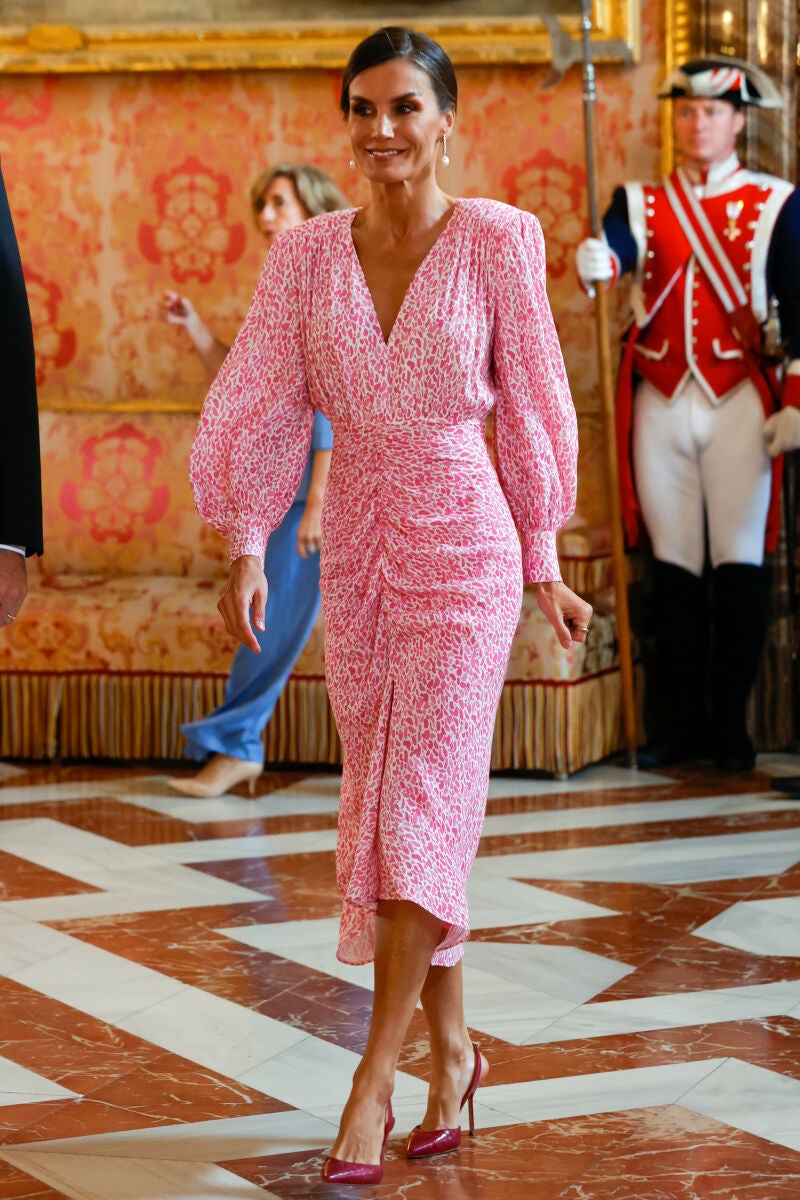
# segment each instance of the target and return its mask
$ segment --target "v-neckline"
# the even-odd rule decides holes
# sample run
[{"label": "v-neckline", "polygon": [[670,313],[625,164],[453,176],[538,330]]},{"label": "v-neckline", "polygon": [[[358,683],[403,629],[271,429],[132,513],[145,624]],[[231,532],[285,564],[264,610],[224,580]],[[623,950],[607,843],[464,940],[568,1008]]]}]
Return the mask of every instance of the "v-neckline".
[{"label": "v-neckline", "polygon": [[347,235],[359,277],[370,306],[374,329],[381,344],[385,347],[389,346],[419,277],[435,253],[439,245],[456,218],[461,206],[461,200],[455,199],[449,218],[419,263],[407,287],[388,335],[384,336],[374,299],[365,275],[352,233],[353,224],[361,208],[355,208],[346,227]]}]

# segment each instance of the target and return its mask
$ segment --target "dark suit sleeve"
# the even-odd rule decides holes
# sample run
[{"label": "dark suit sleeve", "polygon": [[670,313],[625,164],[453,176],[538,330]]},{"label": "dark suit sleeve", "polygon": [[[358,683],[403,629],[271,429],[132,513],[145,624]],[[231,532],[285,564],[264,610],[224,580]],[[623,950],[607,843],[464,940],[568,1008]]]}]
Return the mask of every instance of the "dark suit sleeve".
[{"label": "dark suit sleeve", "polygon": [[620,275],[636,270],[638,252],[635,239],[630,229],[627,196],[624,187],[617,187],[614,192],[611,203],[603,218],[603,227],[609,247],[614,251],[620,262]]},{"label": "dark suit sleeve", "polygon": [[769,292],[777,297],[782,333],[787,345],[788,356],[792,359],[800,357],[800,189],[796,189],[789,196],[782,208],[775,225],[769,251],[767,270]]},{"label": "dark suit sleeve", "polygon": [[41,554],[43,547],[41,477],[34,349],[30,313],[20,258],[3,180],[0,176],[0,543],[25,545],[27,554]]}]

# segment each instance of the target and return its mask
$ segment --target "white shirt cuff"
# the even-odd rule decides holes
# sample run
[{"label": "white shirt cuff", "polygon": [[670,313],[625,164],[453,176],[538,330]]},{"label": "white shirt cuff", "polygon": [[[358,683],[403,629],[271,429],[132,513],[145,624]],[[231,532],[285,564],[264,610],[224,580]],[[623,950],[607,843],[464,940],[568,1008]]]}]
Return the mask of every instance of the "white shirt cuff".
[{"label": "white shirt cuff", "polygon": [[26,551],[26,547],[13,544],[4,544],[0,543],[0,550],[4,550],[13,551],[25,556]]}]

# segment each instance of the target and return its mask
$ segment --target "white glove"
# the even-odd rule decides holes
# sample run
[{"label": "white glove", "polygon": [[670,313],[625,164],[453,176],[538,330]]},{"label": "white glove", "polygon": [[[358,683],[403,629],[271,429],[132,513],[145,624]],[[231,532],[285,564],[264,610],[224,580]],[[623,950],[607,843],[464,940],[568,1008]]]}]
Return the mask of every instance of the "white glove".
[{"label": "white glove", "polygon": [[800,410],[788,404],[768,418],[763,427],[763,437],[768,454],[773,458],[785,452],[800,449]]},{"label": "white glove", "polygon": [[587,238],[579,244],[576,255],[576,265],[579,277],[584,288],[589,296],[593,297],[595,293],[593,284],[598,281],[607,281],[613,278],[614,272],[614,266],[610,250],[605,240],[598,238]]}]

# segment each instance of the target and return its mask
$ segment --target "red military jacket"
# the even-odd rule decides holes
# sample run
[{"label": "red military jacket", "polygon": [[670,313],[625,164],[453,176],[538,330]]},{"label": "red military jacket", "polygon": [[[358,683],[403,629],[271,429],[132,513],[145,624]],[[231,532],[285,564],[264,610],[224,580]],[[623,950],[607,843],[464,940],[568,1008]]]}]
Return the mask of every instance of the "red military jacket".
[{"label": "red military jacket", "polygon": [[[691,372],[713,404],[721,402],[750,375],[750,369],[724,309],[668,201],[664,185],[626,185],[630,226],[640,252],[631,301],[639,331],[634,352],[634,371],[670,399]],[[700,199],[701,208],[716,233],[747,297],[759,325],[767,316],[766,264],[773,227],[793,185],[779,179],[747,170],[737,165],[733,171]]]},{"label": "red military jacket", "polygon": [[[722,403],[746,378],[753,378],[752,367],[734,333],[731,321],[668,200],[666,182],[658,185],[629,184],[625,186],[629,228],[638,249],[631,297],[634,319],[618,381],[616,421],[622,507],[628,545],[637,546],[641,532],[631,464],[632,375],[639,375],[669,399],[693,375],[713,405]],[[699,203],[707,220],[715,231],[759,325],[768,314],[767,261],[776,220],[793,188],[787,181],[742,168],[735,155],[713,168]],[[773,498],[767,532],[768,549],[776,539],[780,459],[773,462]],[[800,401],[800,387],[784,390],[784,403]],[[619,267],[612,235],[608,242]],[[800,385],[800,376],[793,376],[790,383]]]}]

